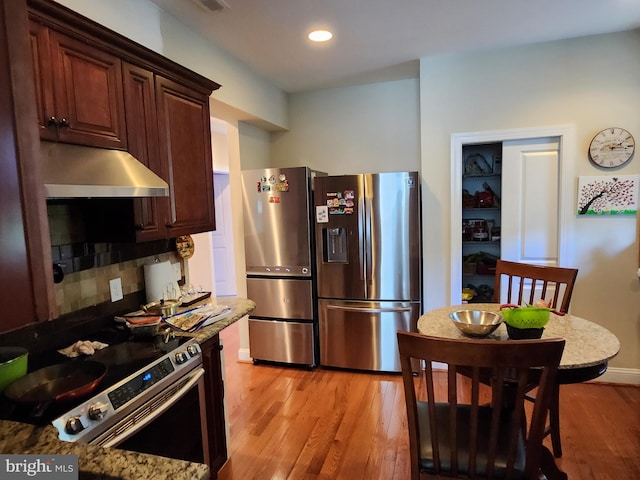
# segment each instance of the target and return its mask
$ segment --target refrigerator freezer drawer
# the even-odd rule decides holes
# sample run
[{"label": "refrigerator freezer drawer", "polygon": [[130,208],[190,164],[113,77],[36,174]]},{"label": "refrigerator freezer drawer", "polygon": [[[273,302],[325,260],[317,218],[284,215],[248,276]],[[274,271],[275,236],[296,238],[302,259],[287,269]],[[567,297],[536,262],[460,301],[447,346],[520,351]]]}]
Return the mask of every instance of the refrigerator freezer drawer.
[{"label": "refrigerator freezer drawer", "polygon": [[420,302],[392,302],[342,301],[319,299],[320,365],[327,366],[374,371],[401,372],[397,344],[396,330],[416,331],[416,323],[420,313]]},{"label": "refrigerator freezer drawer", "polygon": [[249,318],[249,325],[250,355],[254,360],[262,360],[285,363],[315,366],[314,332],[312,323],[305,323],[255,319]]},{"label": "refrigerator freezer drawer", "polygon": [[252,311],[252,316],[284,319],[313,320],[313,306],[312,283],[311,279],[306,280],[277,278],[247,278],[247,297],[251,299],[256,303],[256,308]]}]

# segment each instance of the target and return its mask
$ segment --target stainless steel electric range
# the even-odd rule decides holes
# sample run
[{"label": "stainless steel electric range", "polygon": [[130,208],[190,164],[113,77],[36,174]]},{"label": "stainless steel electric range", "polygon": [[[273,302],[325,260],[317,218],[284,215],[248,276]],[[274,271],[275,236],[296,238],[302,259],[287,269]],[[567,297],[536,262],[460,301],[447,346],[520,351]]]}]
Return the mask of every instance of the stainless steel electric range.
[{"label": "stainless steel electric range", "polygon": [[81,362],[87,359],[107,365],[107,372],[98,387],[83,397],[65,401],[52,401],[45,405],[25,405],[14,402],[3,396],[0,400],[0,418],[38,425],[53,424],[58,430],[60,440],[112,447],[202,463],[209,463],[209,459],[201,349],[196,340],[186,337],[177,337],[167,341],[159,336],[152,339],[133,339],[115,330],[99,338],[110,346],[87,357],[70,360],[56,352],[50,352],[38,359],[40,367],[68,361]]}]

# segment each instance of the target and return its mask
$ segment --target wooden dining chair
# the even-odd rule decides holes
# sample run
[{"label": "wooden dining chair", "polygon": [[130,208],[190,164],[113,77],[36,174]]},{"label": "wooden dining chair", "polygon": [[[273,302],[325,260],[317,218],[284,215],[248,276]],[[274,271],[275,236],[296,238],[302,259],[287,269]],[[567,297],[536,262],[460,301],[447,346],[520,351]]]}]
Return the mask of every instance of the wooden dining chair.
[{"label": "wooden dining chair", "polygon": [[[450,339],[433,337],[398,330],[397,335],[407,411],[412,480],[431,478],[489,478],[539,480],[542,472],[548,480],[568,478],[556,466],[550,452],[543,445],[544,428],[550,399],[565,341],[561,339],[502,341],[483,339]],[[537,386],[538,391],[531,415],[525,413],[524,398],[530,379],[529,371],[533,368],[540,369]],[[488,371],[491,375],[493,384],[501,388],[489,388],[480,381],[481,374],[486,376]],[[447,365],[447,372],[434,372],[432,361]],[[412,361],[422,361],[422,371],[415,376]],[[459,367],[472,372],[470,377],[458,373]]]},{"label": "wooden dining chair", "polygon": [[[541,266],[497,259],[494,287],[494,303],[508,303],[520,305],[527,304],[534,304],[536,300],[543,299],[550,303],[550,307],[560,312],[567,313],[571,299],[575,281],[578,273],[578,269],[548,266]],[[501,296],[501,288],[504,283],[508,284],[506,298]]]},{"label": "wooden dining chair", "polygon": [[[520,305],[526,304],[534,304],[536,300],[543,299],[550,303],[550,307],[560,312],[567,313],[569,308],[575,281],[578,273],[578,269],[561,267],[543,266],[501,260],[497,260],[494,289],[494,303],[508,303]],[[560,382],[557,382],[553,392],[549,413],[549,424],[545,431],[545,435],[551,435],[553,452],[556,457],[562,457],[562,451],[560,435],[559,408]],[[501,286],[506,283],[506,298],[501,296]],[[531,396],[526,397],[531,400]]]}]

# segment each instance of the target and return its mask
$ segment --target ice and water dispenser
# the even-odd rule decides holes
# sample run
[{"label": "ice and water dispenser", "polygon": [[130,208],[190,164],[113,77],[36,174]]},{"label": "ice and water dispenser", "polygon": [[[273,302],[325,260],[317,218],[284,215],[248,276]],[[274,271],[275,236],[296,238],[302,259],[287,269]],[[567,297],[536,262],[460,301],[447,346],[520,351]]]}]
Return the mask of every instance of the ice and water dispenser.
[{"label": "ice and water dispenser", "polygon": [[347,228],[339,227],[334,228],[323,228],[323,261],[327,263],[348,263],[347,246]]}]

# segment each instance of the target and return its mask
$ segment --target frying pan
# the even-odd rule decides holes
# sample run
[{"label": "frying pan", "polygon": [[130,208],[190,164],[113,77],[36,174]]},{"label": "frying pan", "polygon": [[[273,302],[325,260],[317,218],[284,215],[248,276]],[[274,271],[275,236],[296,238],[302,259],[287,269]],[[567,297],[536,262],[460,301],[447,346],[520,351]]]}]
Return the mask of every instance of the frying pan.
[{"label": "frying pan", "polygon": [[97,387],[107,373],[107,367],[99,362],[81,360],[83,361],[72,361],[43,368],[27,374],[9,385],[4,391],[5,396],[16,403],[38,405],[44,405],[54,402],[72,399],[86,395]]}]

